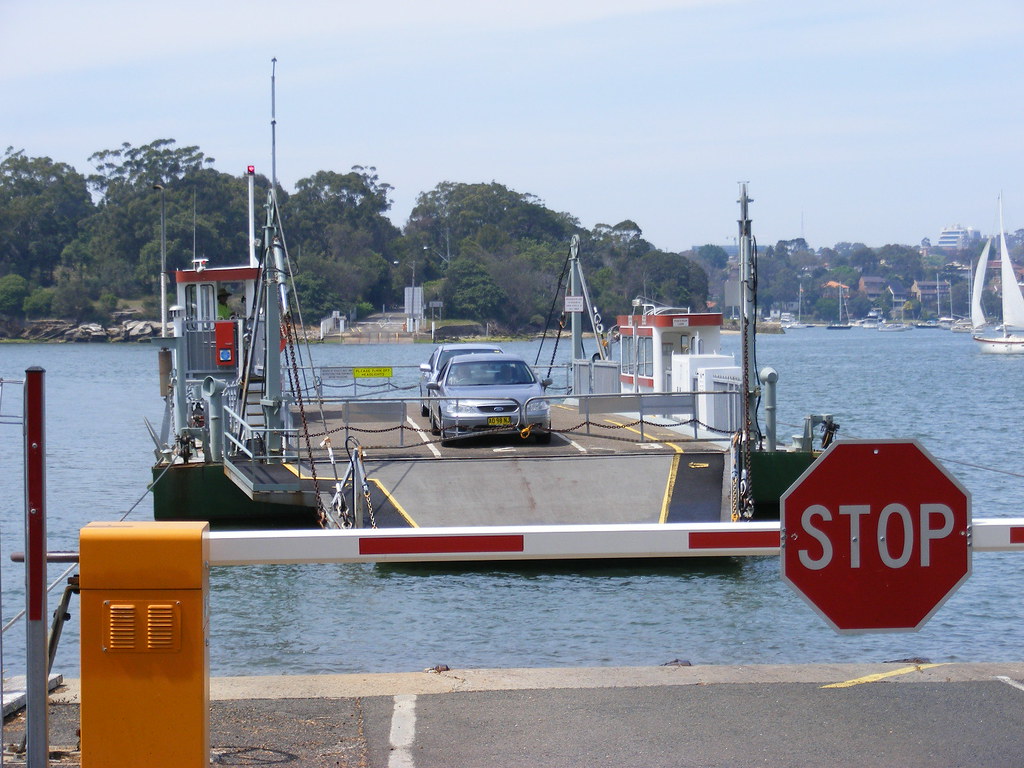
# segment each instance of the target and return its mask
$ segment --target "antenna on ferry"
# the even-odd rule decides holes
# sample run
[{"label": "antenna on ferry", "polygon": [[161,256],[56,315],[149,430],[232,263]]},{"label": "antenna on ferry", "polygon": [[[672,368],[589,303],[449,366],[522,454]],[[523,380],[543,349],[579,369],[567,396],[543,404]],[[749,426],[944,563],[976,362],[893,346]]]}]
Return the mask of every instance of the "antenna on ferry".
[{"label": "antenna on ferry", "polygon": [[275,56],[272,60],[271,93],[271,114],[272,152],[272,162],[271,177],[272,189],[276,195],[277,180],[276,171],[276,64],[277,60]]}]

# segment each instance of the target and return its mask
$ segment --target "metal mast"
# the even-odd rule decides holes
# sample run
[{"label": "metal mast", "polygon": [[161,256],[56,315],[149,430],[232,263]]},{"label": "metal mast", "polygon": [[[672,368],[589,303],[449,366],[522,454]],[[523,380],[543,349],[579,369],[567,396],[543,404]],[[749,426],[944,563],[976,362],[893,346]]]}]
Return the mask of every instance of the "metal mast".
[{"label": "metal mast", "polygon": [[271,112],[272,153],[271,188],[276,197],[277,178],[276,173],[276,70],[276,56],[272,60],[271,95],[272,99]]},{"label": "metal mast", "polygon": [[739,252],[741,277],[742,362],[745,390],[746,422],[744,426],[744,439],[750,440],[751,425],[756,425],[757,417],[756,395],[759,383],[753,357],[755,340],[756,324],[755,279],[753,260],[753,244],[751,232],[751,221],[748,214],[748,204],[753,201],[747,194],[746,182],[741,182],[740,187]]},{"label": "metal mast", "polygon": [[752,511],[751,480],[750,472],[751,462],[750,456],[757,429],[757,406],[759,394],[759,381],[756,369],[755,348],[756,326],[756,272],[750,219],[748,213],[748,204],[753,200],[748,197],[746,182],[740,182],[739,254],[740,260],[742,359],[744,418],[741,428],[741,471],[739,475],[738,501],[739,513],[746,517]]},{"label": "metal mast", "polygon": [[[604,341],[604,329],[601,323],[600,315],[591,303],[589,291],[579,258],[580,238],[575,234],[571,237],[569,254],[570,272],[570,278],[569,295],[583,298],[583,309],[588,315],[591,328],[596,338],[598,359],[607,360],[607,353]],[[583,323],[582,312],[572,311],[571,316],[573,360],[583,359],[584,355],[583,342]]]}]

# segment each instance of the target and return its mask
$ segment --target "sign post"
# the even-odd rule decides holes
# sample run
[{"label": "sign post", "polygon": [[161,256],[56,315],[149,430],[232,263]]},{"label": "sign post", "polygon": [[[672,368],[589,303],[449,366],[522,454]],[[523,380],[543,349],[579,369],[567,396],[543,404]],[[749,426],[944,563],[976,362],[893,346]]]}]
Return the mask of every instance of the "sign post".
[{"label": "sign post", "polygon": [[48,726],[48,659],[46,565],[47,536],[46,531],[45,424],[45,370],[38,366],[26,369],[24,396],[25,522],[26,636],[26,743],[27,765],[36,768],[49,765]]},{"label": "sign post", "polygon": [[839,633],[917,631],[967,578],[971,570],[971,518],[969,493],[915,440],[881,440],[877,441],[839,441],[830,446],[781,498],[782,577]]}]

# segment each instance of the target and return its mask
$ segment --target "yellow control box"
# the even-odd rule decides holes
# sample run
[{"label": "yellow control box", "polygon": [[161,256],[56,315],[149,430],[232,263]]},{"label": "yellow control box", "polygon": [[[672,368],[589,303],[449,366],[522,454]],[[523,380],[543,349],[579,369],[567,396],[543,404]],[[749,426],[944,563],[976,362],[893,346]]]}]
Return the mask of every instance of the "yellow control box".
[{"label": "yellow control box", "polygon": [[81,648],[81,751],[83,768],[142,768],[206,768],[209,764],[209,664],[208,645],[209,565],[208,524],[203,522],[91,523],[80,531]]}]

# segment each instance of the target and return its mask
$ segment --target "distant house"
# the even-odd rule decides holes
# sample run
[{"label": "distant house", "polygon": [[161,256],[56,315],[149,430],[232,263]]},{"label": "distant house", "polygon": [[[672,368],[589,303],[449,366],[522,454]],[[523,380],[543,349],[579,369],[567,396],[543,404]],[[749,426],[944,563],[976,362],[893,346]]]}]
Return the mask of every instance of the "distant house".
[{"label": "distant house", "polygon": [[870,276],[862,276],[859,281],[858,290],[872,301],[882,296],[886,290],[886,281],[880,277]]},{"label": "distant house", "polygon": [[938,296],[943,284],[935,281],[931,281],[915,280],[910,289],[910,294],[923,305],[935,304]]},{"label": "distant house", "polygon": [[907,292],[905,288],[902,284],[892,281],[887,285],[887,289],[892,298],[892,304],[894,308],[901,306],[907,301]]}]

